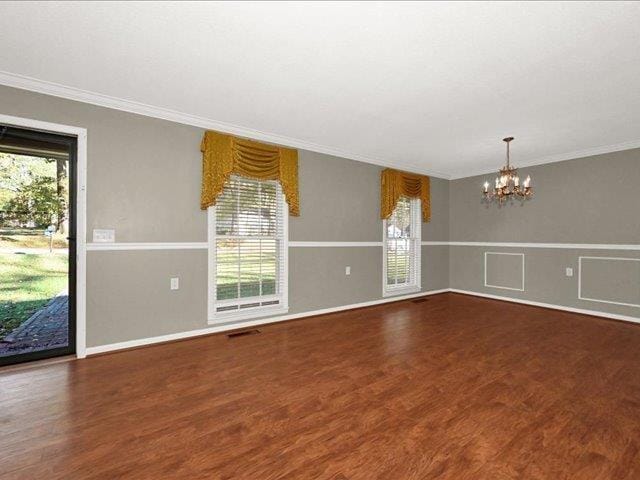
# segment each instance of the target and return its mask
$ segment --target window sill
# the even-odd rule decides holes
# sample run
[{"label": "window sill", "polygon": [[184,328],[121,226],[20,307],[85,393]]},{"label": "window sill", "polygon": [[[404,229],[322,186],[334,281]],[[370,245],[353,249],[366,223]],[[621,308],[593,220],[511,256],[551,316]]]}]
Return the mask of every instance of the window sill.
[{"label": "window sill", "polygon": [[246,320],[282,315],[288,313],[288,307],[280,307],[276,308],[263,308],[249,311],[245,311],[228,313],[219,313],[208,319],[208,325],[217,325],[229,323],[240,323]]},{"label": "window sill", "polygon": [[421,286],[413,286],[409,287],[405,287],[396,289],[383,290],[383,297],[390,297],[395,296],[404,295],[421,292]]}]

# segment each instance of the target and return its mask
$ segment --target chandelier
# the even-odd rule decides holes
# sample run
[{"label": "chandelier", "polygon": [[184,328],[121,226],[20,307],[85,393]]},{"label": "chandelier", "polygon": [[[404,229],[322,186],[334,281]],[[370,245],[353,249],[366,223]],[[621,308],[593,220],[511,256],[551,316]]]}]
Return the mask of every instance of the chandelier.
[{"label": "chandelier", "polygon": [[499,174],[495,179],[495,184],[492,190],[489,189],[490,185],[488,181],[484,183],[483,194],[484,198],[491,200],[497,199],[501,203],[507,199],[516,197],[523,198],[528,198],[533,194],[533,190],[531,186],[531,179],[529,175],[521,184],[516,168],[510,165],[510,143],[515,137],[507,137],[502,140],[507,143],[506,164],[499,172]]}]

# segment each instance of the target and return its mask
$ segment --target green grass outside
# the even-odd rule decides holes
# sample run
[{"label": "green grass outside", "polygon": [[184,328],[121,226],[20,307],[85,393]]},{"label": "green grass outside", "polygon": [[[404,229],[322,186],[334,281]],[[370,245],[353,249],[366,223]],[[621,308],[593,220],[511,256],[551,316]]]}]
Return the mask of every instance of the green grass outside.
[{"label": "green grass outside", "polygon": [[[262,295],[276,294],[276,250],[275,241],[263,241],[261,250],[253,241],[239,242],[231,240],[219,242],[216,262],[217,300],[252,297]],[[243,251],[242,260],[239,266],[239,250]],[[240,287],[238,290],[238,280],[240,280]]]},{"label": "green grass outside", "polygon": [[218,258],[216,279],[217,277],[217,296],[219,300],[238,298],[238,287],[237,289],[238,278],[240,278],[240,298],[245,298],[260,295],[262,284],[262,295],[276,294],[275,284],[276,272],[276,263],[275,258],[264,261],[261,266],[256,263],[245,263],[240,265],[240,271],[238,272],[237,256],[227,256],[224,258]]},{"label": "green grass outside", "polygon": [[7,335],[38,310],[48,303],[48,301],[67,287],[68,261],[68,255],[58,254],[44,254],[40,255],[24,254],[0,254],[0,339]]},{"label": "green grass outside", "polygon": [[[218,251],[216,278],[217,299],[222,300],[253,297],[254,296],[276,294],[276,256],[274,251],[267,254],[263,253],[261,263],[259,255],[247,255],[243,257],[246,262],[238,265],[238,251],[230,242],[230,248]],[[393,255],[389,255],[387,267],[389,275],[387,280],[389,284],[394,284],[396,276],[398,284],[402,284],[408,281],[408,258],[402,255],[397,258]],[[240,277],[240,286],[238,292],[238,281]]]},{"label": "green grass outside", "polygon": [[404,256],[400,256],[396,258],[394,255],[389,255],[387,259],[387,285],[393,285],[396,279],[398,284],[402,284],[408,281],[409,268],[408,263],[409,259]]},{"label": "green grass outside", "polygon": [[[14,229],[0,228],[0,248],[41,248],[48,249],[49,245],[50,239],[43,234],[44,229]],[[54,236],[53,248],[67,248],[68,244],[66,239],[66,235],[56,233]]]}]

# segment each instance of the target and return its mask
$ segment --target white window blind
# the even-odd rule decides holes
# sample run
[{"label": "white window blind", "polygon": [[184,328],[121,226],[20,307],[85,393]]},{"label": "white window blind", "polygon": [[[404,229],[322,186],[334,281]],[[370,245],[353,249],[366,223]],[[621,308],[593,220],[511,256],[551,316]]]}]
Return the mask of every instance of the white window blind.
[{"label": "white window blind", "polygon": [[421,287],[421,267],[420,263],[421,235],[420,200],[401,197],[392,215],[384,223],[383,292],[384,296],[419,291]]},{"label": "white window blind", "polygon": [[209,209],[210,299],[209,318],[216,321],[228,317],[248,318],[277,313],[287,310],[287,216],[286,203],[279,183],[274,181],[262,181],[233,176],[226,185],[215,206]]}]

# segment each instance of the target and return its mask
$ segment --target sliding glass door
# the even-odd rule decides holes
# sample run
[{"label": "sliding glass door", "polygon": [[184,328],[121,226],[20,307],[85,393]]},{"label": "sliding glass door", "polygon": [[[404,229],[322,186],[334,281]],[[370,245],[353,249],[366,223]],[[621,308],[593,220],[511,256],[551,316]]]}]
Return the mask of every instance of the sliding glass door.
[{"label": "sliding glass door", "polygon": [[73,137],[14,127],[0,124],[0,365],[71,354],[75,353],[75,316],[76,200],[75,195],[76,175],[77,139]]}]

